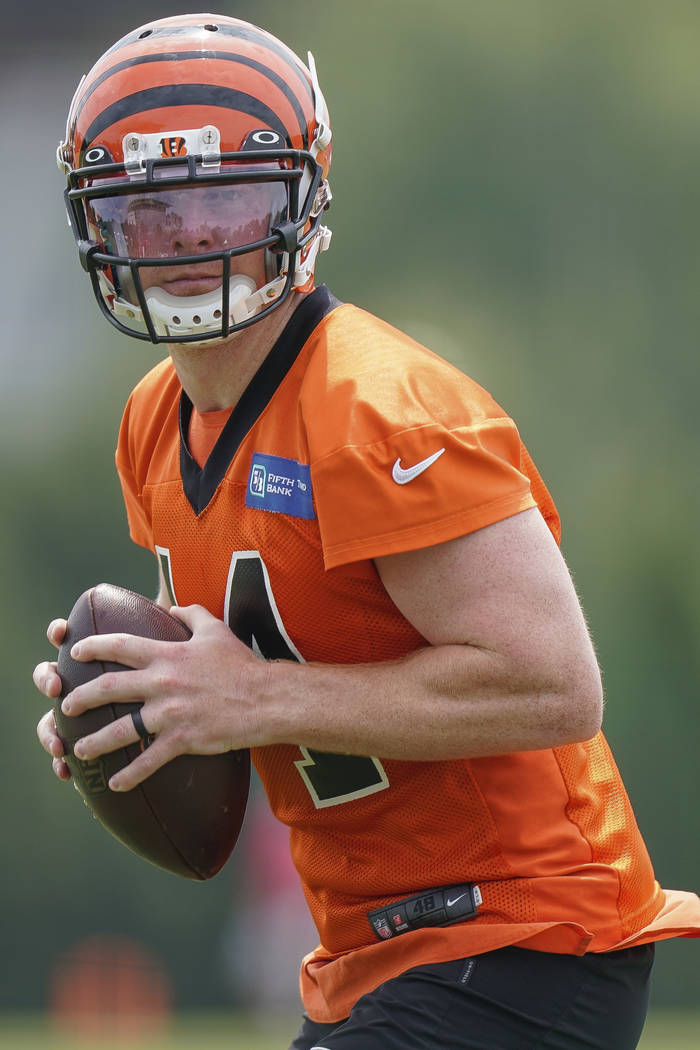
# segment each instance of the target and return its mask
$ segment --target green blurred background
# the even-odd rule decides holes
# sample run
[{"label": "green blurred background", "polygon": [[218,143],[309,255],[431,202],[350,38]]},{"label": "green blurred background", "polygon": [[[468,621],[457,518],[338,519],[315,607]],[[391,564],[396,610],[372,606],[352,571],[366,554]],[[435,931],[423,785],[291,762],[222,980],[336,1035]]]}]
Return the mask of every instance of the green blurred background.
[{"label": "green blurred background", "polygon": [[[649,3],[638,0],[353,0],[352,4],[240,0],[217,9],[255,22],[286,40],[302,56],[313,50],[334,126],[332,245],[318,272],[340,298],[365,306],[428,344],[483,383],[513,415],[555,498],[564,522],[563,548],[586,609],[606,677],[605,726],[663,885],[697,890],[700,862],[697,692],[700,618],[698,356],[700,93],[700,5],[690,0]],[[133,383],[158,357],[157,350],[115,333],[99,315],[66,226],[54,154],[78,78],[115,39],[148,19],[189,10],[192,4],[129,1],[108,9],[82,0],[6,14],[0,52],[2,143],[2,410],[0,424],[3,666],[5,670],[2,871],[3,946],[0,1009],[42,1009],[63,953],[85,936],[120,934],[139,940],[166,971],[178,1009],[245,1005],[253,889],[245,839],[221,876],[205,886],[181,882],[132,857],[94,823],[71,789],[57,783],[33,733],[44,704],[30,683],[31,667],[50,653],[43,633],[50,617],[65,614],[80,591],[104,578],[151,594],[156,579],[152,557],[130,545],[112,462],[120,411]],[[653,1002],[658,1007],[698,1005],[698,944],[675,941],[659,948]],[[314,943],[307,929],[286,938],[291,961]],[[296,964],[292,961],[278,1003],[295,998]]]}]

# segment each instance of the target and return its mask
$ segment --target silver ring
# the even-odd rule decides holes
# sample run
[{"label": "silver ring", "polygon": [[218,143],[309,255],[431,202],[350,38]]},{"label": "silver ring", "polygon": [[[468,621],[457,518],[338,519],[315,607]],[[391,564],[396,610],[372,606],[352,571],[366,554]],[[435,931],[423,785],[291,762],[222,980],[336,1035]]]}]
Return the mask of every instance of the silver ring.
[{"label": "silver ring", "polygon": [[140,709],[131,710],[131,717],[134,728],[141,739],[145,741],[149,741],[153,739],[153,735],[147,730],[143,721]]}]

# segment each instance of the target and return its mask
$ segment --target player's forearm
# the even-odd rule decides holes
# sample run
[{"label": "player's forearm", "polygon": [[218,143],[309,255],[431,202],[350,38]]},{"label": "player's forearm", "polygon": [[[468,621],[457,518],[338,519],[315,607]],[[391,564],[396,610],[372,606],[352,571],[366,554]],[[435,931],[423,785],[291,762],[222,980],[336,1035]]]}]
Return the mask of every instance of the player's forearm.
[{"label": "player's forearm", "polygon": [[428,647],[397,661],[358,665],[340,665],[272,663],[260,714],[275,742],[294,743],[325,751],[352,753],[410,760],[435,760],[489,755],[547,748],[592,737],[599,728],[602,704],[598,672],[583,662],[553,674],[515,666],[500,654],[466,645]]}]

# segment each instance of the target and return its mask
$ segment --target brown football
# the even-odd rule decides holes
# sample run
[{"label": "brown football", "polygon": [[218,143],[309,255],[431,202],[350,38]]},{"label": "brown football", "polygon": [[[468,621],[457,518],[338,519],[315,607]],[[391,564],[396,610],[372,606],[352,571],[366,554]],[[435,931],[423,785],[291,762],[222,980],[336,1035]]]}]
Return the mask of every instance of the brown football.
[{"label": "brown football", "polygon": [[82,593],[69,615],[67,633],[58,655],[58,671],[64,687],[54,706],[56,725],[74,781],[88,808],[111,834],[149,862],[183,877],[204,880],[212,877],[223,867],[237,841],[246,808],[250,778],[249,751],[243,750],[213,756],[185,755],[176,757],[131,791],[114,793],[107,787],[110,777],[138,755],[144,743],[140,741],[90,761],[80,761],[73,753],[74,742],[142,705],[137,702],[111,703],[76,716],[65,716],[60,709],[61,698],[74,688],[108,671],[128,670],[121,664],[73,661],[69,649],[77,641],[92,634],[127,633],[164,641],[186,641],[191,635],[187,627],[154,602],[138,594],[110,584],[100,584]]}]

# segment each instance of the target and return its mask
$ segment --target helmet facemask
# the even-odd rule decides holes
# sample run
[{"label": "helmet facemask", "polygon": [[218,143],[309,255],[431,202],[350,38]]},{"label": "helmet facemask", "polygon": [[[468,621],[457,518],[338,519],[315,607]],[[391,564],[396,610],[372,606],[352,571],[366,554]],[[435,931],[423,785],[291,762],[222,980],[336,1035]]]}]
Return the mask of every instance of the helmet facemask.
[{"label": "helmet facemask", "polygon": [[[309,284],[317,252],[326,248],[331,234],[319,223],[330,198],[320,167],[310,151],[280,149],[280,136],[264,129],[249,134],[240,151],[218,154],[218,129],[209,126],[195,131],[150,135],[126,134],[123,143],[124,164],[105,162],[107,151],[96,146],[84,155],[89,164],[68,173],[67,204],[82,263],[89,274],[102,313],[122,332],[157,343],[189,343],[223,338],[261,319],[284,302],[293,288]],[[205,148],[207,152],[189,152],[189,144]]]}]

